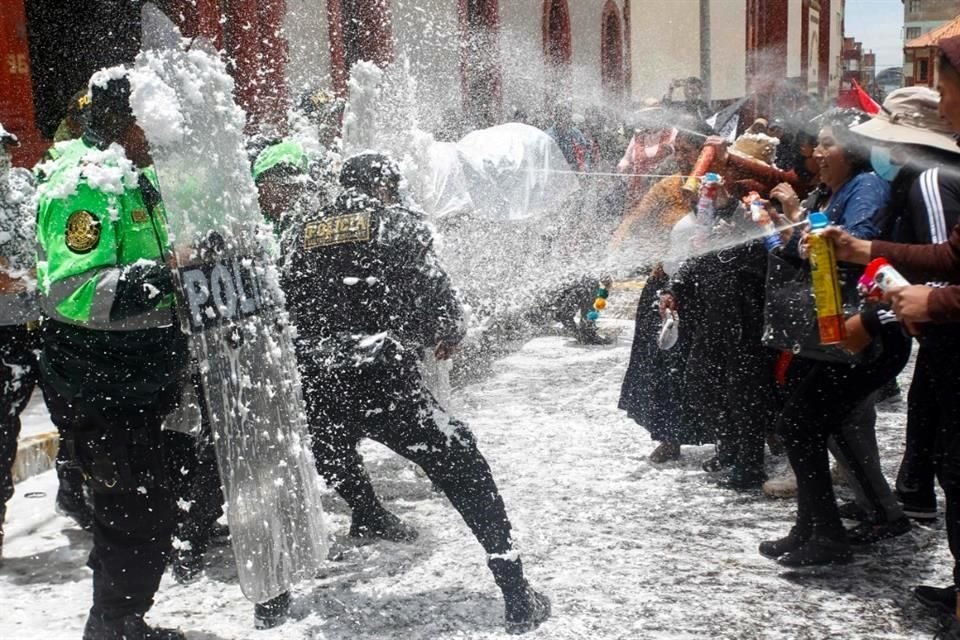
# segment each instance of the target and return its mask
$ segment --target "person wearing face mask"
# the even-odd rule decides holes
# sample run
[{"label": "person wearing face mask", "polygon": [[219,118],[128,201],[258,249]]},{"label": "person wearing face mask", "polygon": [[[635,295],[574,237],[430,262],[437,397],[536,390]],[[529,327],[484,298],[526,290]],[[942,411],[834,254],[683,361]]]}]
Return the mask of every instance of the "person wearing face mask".
[{"label": "person wearing face mask", "polygon": [[35,332],[27,325],[38,320],[35,274],[34,218],[31,203],[34,187],[30,172],[12,167],[10,149],[19,144],[16,135],[7,132],[0,123],[0,557],[2,557],[3,525],[7,501],[12,497],[14,490],[11,472],[16,455],[20,424],[19,416],[28,403],[36,383]]},{"label": "person wearing face mask", "polygon": [[[949,118],[940,118],[942,106],[939,94],[927,88],[911,87],[893,92],[884,103],[884,111],[856,130],[863,135],[888,141],[892,146],[885,153],[874,156],[876,171],[892,178],[893,193],[887,224],[893,231],[892,237],[899,242],[917,245],[945,243],[948,232],[960,222],[960,173],[957,168],[960,153]],[[947,528],[951,549],[956,558],[959,549],[954,474],[949,473],[944,447],[956,429],[955,404],[945,397],[955,386],[956,375],[960,368],[960,344],[954,324],[925,323],[915,326],[919,348],[908,399],[906,446],[897,479],[897,493],[907,514],[917,519],[932,520],[938,515],[934,479],[938,475],[947,499]],[[957,607],[956,568],[954,584],[941,587],[922,585],[915,588],[914,595],[923,604],[938,612],[952,614]],[[945,283],[934,281],[924,285],[943,292]]]},{"label": "person wearing face mask", "polygon": [[[953,227],[946,239],[931,244],[917,245],[860,239],[839,228],[828,228],[824,235],[833,242],[838,259],[864,265],[875,257],[884,257],[911,282],[945,280],[949,286],[933,287],[923,284],[915,284],[888,292],[887,297],[899,319],[915,330],[931,325],[950,324],[960,320],[960,224]],[[956,585],[960,578],[960,422],[957,377],[960,372],[960,354],[955,350],[938,352],[938,365],[934,371],[933,392],[944,412],[940,421],[941,429],[936,442],[937,473],[945,495],[947,532],[954,563],[954,584],[943,589],[934,600],[938,609],[952,611],[945,618],[941,638],[960,639],[960,622],[956,617]],[[960,36],[940,40],[938,66],[939,114],[954,135],[960,133]],[[951,608],[951,595],[955,604]]]},{"label": "person wearing face mask", "polygon": [[[854,128],[857,133],[890,145],[874,148],[871,160],[876,173],[892,183],[892,197],[882,224],[891,230],[889,236],[898,241],[914,244],[934,243],[946,240],[946,232],[960,221],[960,176],[953,167],[960,158],[960,149],[953,140],[950,129],[938,116],[939,95],[927,87],[909,87],[892,92],[884,103],[884,110],[869,122]],[[930,520],[936,517],[937,506],[934,488],[934,445],[942,407],[930,393],[938,354],[958,350],[960,341],[950,326],[928,326],[918,338],[919,347],[908,403],[907,443],[897,480],[897,494],[907,515],[920,520]]]}]

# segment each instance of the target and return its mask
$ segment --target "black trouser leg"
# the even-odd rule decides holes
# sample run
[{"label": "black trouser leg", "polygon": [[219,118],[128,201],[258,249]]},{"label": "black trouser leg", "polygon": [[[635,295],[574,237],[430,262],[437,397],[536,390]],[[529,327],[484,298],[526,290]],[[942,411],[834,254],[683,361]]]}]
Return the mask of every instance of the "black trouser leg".
[{"label": "black trouser leg", "polygon": [[875,429],[876,421],[876,411],[875,406],[877,394],[873,393],[843,421],[839,432],[834,434],[832,450],[840,465],[850,476],[850,483],[856,497],[857,503],[869,513],[875,523],[891,522],[903,518],[903,511],[892,492],[881,467]]},{"label": "black trouser leg", "polygon": [[[758,346],[742,346],[734,357],[727,376],[725,414],[729,416],[726,434],[719,436],[718,454],[723,462],[729,462],[739,474],[763,476],[764,449],[767,431],[772,415],[773,399],[776,392],[773,382],[773,362],[775,353]],[[759,335],[755,343],[759,346]]]},{"label": "black trouser leg", "polygon": [[223,499],[218,469],[211,444],[200,438],[174,431],[164,431],[164,442],[170,489],[175,499],[190,505],[188,509],[177,508],[177,538],[190,543],[190,548],[198,554],[203,554],[209,544],[211,527],[222,514]]},{"label": "black trouser leg", "polygon": [[6,502],[13,496],[14,488],[11,474],[17,451],[17,446],[21,425],[19,416],[28,403],[37,382],[37,370],[32,339],[24,326],[1,326],[0,331],[0,528],[2,528],[3,514]]},{"label": "black trouser leg", "polygon": [[[510,526],[503,503],[487,463],[476,447],[476,441],[465,425],[448,417],[430,394],[420,388],[418,373],[409,370],[403,379],[352,377],[334,378],[304,375],[304,395],[312,431],[314,452],[320,472],[354,510],[382,508],[356,447],[361,437],[373,439],[422,467],[433,482],[442,489],[486,551],[491,554],[503,554],[511,549]],[[445,420],[445,425],[437,425],[437,419]]]},{"label": "black trouser leg", "polygon": [[[844,532],[834,494],[825,437],[821,434],[808,432],[802,428],[799,422],[792,422],[800,416],[793,415],[790,422],[782,423],[782,433],[789,461],[796,474],[798,486],[797,503],[796,531],[799,536],[805,538],[816,535],[834,538],[842,537]],[[793,410],[788,403],[785,411]]]},{"label": "black trouser leg", "polygon": [[818,535],[834,539],[843,539],[845,534],[836,503],[829,471],[829,458],[827,452],[827,437],[838,434],[844,421],[873,392],[902,369],[909,355],[910,344],[906,341],[892,340],[884,346],[883,354],[869,362],[852,367],[841,364],[802,362],[794,363],[792,388],[778,425],[788,451],[788,456],[796,474],[798,485],[798,506],[797,525],[800,533]]},{"label": "black trouser leg", "polygon": [[[926,379],[922,381],[932,389],[934,401],[941,411],[938,415],[935,450],[936,474],[945,495],[945,515],[949,547],[954,558],[954,584],[960,584],[960,385],[957,380],[960,375],[960,349],[953,339],[943,344],[930,344],[926,354],[927,360],[924,372]],[[916,376],[911,385],[911,395],[917,385]]]},{"label": "black trouser leg", "polygon": [[960,487],[956,487],[951,485],[943,485],[945,501],[945,516],[948,542],[949,548],[954,559],[953,577],[955,585],[960,585]]},{"label": "black trouser leg", "polygon": [[908,407],[905,439],[906,443],[896,482],[898,492],[913,504],[936,506],[935,482],[936,466],[936,443],[943,412],[942,403],[947,401],[937,397],[937,391],[934,385],[932,355],[929,347],[921,346],[918,351],[908,397]]},{"label": "black trouser leg", "polygon": [[163,467],[164,452],[161,425],[165,415],[173,405],[179,394],[176,388],[160,390],[153,405],[124,407],[122,411],[114,408],[106,412],[77,400],[63,397],[50,385],[45,385],[45,393],[52,420],[63,431],[73,436],[76,442],[77,458],[89,477],[97,479],[103,472],[103,451],[114,465],[128,464],[130,475],[127,482],[118,483],[110,490],[95,481],[91,481],[94,514],[93,545],[88,564],[93,571],[93,605],[90,614],[109,619],[145,613],[151,606],[163,572],[171,544],[171,536],[175,523],[174,505]]},{"label": "black trouser leg", "polygon": [[167,488],[153,487],[142,494],[137,492],[118,494],[93,493],[94,512],[93,547],[87,564],[93,571],[93,606],[90,613],[109,619],[122,617],[131,614],[144,614],[150,609],[165,567],[174,520],[172,498]]},{"label": "black trouser leg", "polygon": [[[385,421],[374,425],[369,431],[369,436],[422,467],[428,476],[445,494],[488,554],[504,554],[512,548],[511,528],[504,504],[487,462],[478,449],[476,440],[465,424],[449,417],[428,393],[424,392],[397,416],[404,422]],[[442,426],[437,424],[438,419],[446,422]]]},{"label": "black trouser leg", "polygon": [[16,457],[17,445],[21,424],[18,416],[9,417],[4,413],[4,417],[0,422],[0,529],[2,529],[3,516],[6,504],[14,494],[14,487],[12,477],[12,468]]},{"label": "black trouser leg", "polygon": [[383,508],[364,466],[362,457],[356,449],[360,438],[353,433],[353,429],[345,425],[325,425],[314,428],[312,432],[313,451],[319,473],[331,487],[335,489],[355,513],[370,513]]},{"label": "black trouser leg", "polygon": [[337,397],[337,382],[327,377],[314,376],[304,372],[302,379],[306,412],[311,433],[312,449],[318,471],[324,479],[345,501],[355,514],[369,514],[383,508],[364,466],[362,457],[356,449],[362,436],[361,426],[358,421],[364,419],[356,406],[348,406],[349,400]]}]

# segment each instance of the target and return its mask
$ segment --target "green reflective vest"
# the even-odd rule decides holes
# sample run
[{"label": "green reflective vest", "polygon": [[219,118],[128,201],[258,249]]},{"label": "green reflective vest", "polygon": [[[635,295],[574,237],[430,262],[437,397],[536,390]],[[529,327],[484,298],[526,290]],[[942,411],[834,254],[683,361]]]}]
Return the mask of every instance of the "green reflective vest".
[{"label": "green reflective vest", "polygon": [[[37,189],[38,203],[37,231],[38,241],[37,278],[43,312],[52,319],[93,329],[114,330],[135,330],[170,325],[172,296],[158,296],[156,307],[148,312],[120,321],[111,321],[110,314],[118,281],[123,277],[123,267],[141,261],[162,262],[168,243],[166,219],[162,204],[149,208],[138,184],[138,174],[116,145],[100,150],[79,138],[57,144],[51,161],[43,166],[43,177]],[[152,167],[141,170],[156,189],[157,179]]]}]

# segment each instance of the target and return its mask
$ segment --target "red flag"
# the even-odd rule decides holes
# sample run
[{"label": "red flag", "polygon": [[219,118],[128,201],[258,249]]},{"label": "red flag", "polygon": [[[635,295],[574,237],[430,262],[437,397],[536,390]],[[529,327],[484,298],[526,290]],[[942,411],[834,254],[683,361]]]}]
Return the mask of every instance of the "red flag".
[{"label": "red flag", "polygon": [[852,80],[853,87],[849,90],[841,91],[837,99],[837,106],[844,107],[849,107],[859,109],[871,115],[878,113],[881,107],[857,82],[856,80]]}]

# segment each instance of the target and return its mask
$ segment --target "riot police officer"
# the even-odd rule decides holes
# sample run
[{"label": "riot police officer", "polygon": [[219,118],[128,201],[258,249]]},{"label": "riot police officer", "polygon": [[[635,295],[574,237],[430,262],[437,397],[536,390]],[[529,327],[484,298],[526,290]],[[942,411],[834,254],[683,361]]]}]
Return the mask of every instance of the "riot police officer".
[{"label": "riot police officer", "polygon": [[415,539],[417,532],[385,509],[375,492],[356,447],[362,437],[372,438],[419,465],[451,501],[488,554],[488,564],[505,597],[507,630],[515,634],[534,629],[550,615],[550,600],[530,587],[512,545],[510,521],[489,467],[467,425],[448,415],[423,384],[418,368],[422,348],[434,349],[437,358],[448,358],[463,336],[461,309],[449,281],[433,253],[431,233],[419,214],[399,205],[399,170],[389,158],[368,152],[346,160],[339,179],[344,191],[333,204],[296,222],[285,236],[282,282],[291,314],[298,329],[298,354],[315,458],[320,472],[352,508],[351,536],[399,541]]},{"label": "riot police officer", "polygon": [[79,462],[94,496],[93,548],[87,564],[93,569],[93,603],[83,634],[84,640],[174,640],[184,638],[179,632],[148,627],[143,618],[151,606],[162,575],[174,520],[173,501],[164,479],[161,421],[177,401],[186,355],[185,342],[173,316],[171,273],[164,260],[168,246],[164,213],[145,137],[129,107],[130,82],[115,69],[98,73],[92,80],[87,129],[80,139],[59,143],[54,159],[44,167],[44,180],[38,187],[38,282],[43,320],[41,332],[41,379],[52,420],[65,435],[65,443]]}]

